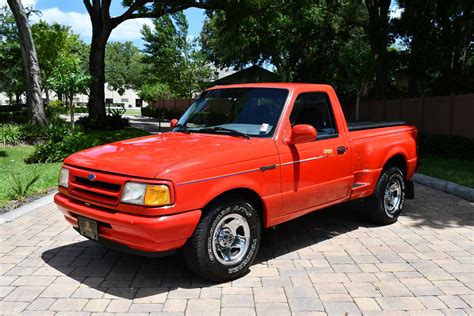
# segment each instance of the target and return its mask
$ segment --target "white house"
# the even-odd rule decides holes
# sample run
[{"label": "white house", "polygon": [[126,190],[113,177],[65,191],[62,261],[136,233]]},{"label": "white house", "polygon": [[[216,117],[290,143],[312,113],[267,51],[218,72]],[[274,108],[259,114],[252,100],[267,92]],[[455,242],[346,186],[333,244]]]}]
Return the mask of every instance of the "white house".
[{"label": "white house", "polygon": [[[136,91],[132,89],[126,89],[121,96],[117,91],[110,90],[107,84],[104,90],[105,94],[105,102],[108,104],[123,104],[127,108],[133,108],[145,106],[148,104],[145,101],[141,100]],[[88,101],[88,96],[83,94],[79,94],[74,96],[73,103],[78,104],[86,104]],[[0,105],[9,105],[9,99],[7,95],[3,93],[0,93]],[[56,98],[55,93],[51,92],[50,95],[51,100],[55,100]],[[26,103],[26,96],[22,94],[21,99],[22,103]],[[43,93],[43,99],[47,98]]]}]

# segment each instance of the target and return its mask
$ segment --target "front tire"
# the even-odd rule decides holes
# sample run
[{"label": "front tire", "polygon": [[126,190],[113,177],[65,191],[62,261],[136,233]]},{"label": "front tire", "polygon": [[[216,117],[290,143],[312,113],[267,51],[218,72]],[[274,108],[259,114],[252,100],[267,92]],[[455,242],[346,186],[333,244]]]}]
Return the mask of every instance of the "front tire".
[{"label": "front tire", "polygon": [[216,282],[226,282],[240,277],[246,274],[258,251],[261,238],[261,226],[258,212],[252,204],[238,196],[230,196],[213,203],[207,207],[193,235],[184,246],[184,258],[189,268],[196,274],[203,278]]},{"label": "front tire", "polygon": [[375,223],[383,225],[391,224],[397,221],[403,207],[405,200],[405,184],[402,171],[397,167],[390,167],[383,170],[376,185],[373,195],[367,198],[366,199],[366,206],[370,219]]}]

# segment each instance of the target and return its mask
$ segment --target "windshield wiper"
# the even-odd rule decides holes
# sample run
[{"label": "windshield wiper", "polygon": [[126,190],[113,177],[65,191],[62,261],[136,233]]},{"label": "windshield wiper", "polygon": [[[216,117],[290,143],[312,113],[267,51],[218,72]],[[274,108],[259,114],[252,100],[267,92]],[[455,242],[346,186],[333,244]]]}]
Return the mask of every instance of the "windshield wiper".
[{"label": "windshield wiper", "polygon": [[228,135],[239,137],[243,137],[249,139],[250,139],[250,136],[245,133],[232,129],[222,127],[218,126],[214,126],[216,127],[202,128],[196,131],[199,132],[207,133],[220,132],[224,132]]}]

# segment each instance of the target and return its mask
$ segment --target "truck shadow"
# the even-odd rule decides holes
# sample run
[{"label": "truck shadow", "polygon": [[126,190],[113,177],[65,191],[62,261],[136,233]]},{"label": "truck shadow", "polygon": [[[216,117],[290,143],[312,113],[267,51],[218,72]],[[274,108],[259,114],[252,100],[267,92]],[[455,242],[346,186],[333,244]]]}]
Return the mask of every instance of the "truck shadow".
[{"label": "truck shadow", "polygon": [[[207,287],[215,284],[194,276],[186,267],[180,253],[165,258],[150,258],[131,255],[114,251],[90,241],[83,241],[47,250],[40,256],[50,267],[91,288],[105,293],[107,298],[111,296],[129,299],[151,298],[162,293],[171,292],[179,288],[188,289]],[[359,202],[351,202],[315,212],[278,226],[277,229],[268,231],[264,236],[260,250],[255,262],[254,266],[274,259],[297,258],[296,252],[305,248],[329,240],[334,237],[357,229],[361,227],[369,227],[366,220],[360,215],[363,205]],[[244,282],[248,278],[244,278],[233,282]],[[252,271],[249,276],[251,279]]]}]

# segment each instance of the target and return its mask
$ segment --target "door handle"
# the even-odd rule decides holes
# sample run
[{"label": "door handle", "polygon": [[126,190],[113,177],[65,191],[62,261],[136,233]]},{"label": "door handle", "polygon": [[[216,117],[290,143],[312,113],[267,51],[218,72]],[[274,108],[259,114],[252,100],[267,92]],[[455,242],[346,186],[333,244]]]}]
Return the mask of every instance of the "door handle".
[{"label": "door handle", "polygon": [[337,151],[338,155],[344,154],[345,153],[347,148],[345,147],[347,146],[339,146],[338,148],[337,146]]}]

